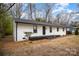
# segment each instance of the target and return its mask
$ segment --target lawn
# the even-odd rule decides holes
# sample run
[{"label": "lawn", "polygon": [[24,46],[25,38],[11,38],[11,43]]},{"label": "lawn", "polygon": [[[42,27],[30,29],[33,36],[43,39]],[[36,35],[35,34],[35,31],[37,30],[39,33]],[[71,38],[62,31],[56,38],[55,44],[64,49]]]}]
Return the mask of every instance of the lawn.
[{"label": "lawn", "polygon": [[41,56],[39,55],[44,56],[60,56],[58,55],[63,56],[65,55],[68,56],[66,55],[70,56],[71,54],[71,56],[75,55],[79,55],[79,36],[77,35],[78,36],[73,35],[69,35],[71,36],[60,37],[52,39],[46,39],[33,41],[29,41],[15,42],[9,41],[11,42],[4,42],[3,40],[2,45],[1,49],[2,48],[3,55],[13,55],[22,56],[20,55],[28,56],[26,55],[30,56],[34,55],[37,56]]}]

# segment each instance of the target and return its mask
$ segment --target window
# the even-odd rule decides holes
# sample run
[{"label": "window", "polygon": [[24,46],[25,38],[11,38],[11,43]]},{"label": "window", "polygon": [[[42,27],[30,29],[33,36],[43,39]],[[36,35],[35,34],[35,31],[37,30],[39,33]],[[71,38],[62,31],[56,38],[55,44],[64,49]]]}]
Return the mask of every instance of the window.
[{"label": "window", "polygon": [[64,32],[64,27],[63,30]]},{"label": "window", "polygon": [[50,27],[50,32],[52,32],[52,27]]},{"label": "window", "polygon": [[59,28],[57,28],[57,33],[59,30]]},{"label": "window", "polygon": [[36,33],[37,33],[37,26],[33,26],[33,32]]}]

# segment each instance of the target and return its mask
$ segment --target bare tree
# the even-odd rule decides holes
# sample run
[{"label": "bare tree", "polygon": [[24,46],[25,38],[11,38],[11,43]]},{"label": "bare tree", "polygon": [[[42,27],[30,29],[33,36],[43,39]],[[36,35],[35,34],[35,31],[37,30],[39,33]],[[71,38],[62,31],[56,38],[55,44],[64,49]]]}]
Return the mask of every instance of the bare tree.
[{"label": "bare tree", "polygon": [[21,17],[21,9],[22,5],[19,3],[20,4],[16,4],[16,17],[19,18]]},{"label": "bare tree", "polygon": [[28,5],[28,17],[31,21],[32,19],[32,4],[30,2]]},{"label": "bare tree", "polygon": [[29,3],[28,6],[28,19],[33,20],[33,18],[36,18],[36,11],[35,4],[31,3]]},{"label": "bare tree", "polygon": [[33,4],[33,9],[34,15],[34,19],[36,19],[36,12],[37,8],[36,10],[36,4]]},{"label": "bare tree", "polygon": [[52,18],[52,10],[53,12],[52,8],[54,7],[54,4],[50,4],[49,3],[45,4],[46,9],[45,10],[45,14],[46,12],[45,18],[47,21],[48,23]]},{"label": "bare tree", "polygon": [[49,18],[51,9],[50,4],[46,4],[46,16],[45,17],[47,21],[48,21],[48,20],[50,17]]},{"label": "bare tree", "polygon": [[62,12],[59,13],[56,17],[57,17],[55,21],[55,23],[57,23],[63,25],[69,25],[70,22],[73,16],[72,17],[73,13],[72,12],[70,13],[66,13],[62,11]]},{"label": "bare tree", "polygon": [[[10,9],[11,15],[15,18],[20,18],[21,16],[21,10],[22,4],[21,3],[17,3]],[[11,3],[7,5],[11,6],[13,4]]]}]

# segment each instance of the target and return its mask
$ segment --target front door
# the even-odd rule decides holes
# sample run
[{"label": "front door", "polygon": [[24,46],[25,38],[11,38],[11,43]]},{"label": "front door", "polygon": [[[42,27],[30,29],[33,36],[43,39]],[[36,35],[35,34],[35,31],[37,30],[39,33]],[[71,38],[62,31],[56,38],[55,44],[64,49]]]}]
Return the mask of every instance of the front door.
[{"label": "front door", "polygon": [[44,36],[46,31],[45,30],[45,26],[43,26],[43,32],[42,32]]}]

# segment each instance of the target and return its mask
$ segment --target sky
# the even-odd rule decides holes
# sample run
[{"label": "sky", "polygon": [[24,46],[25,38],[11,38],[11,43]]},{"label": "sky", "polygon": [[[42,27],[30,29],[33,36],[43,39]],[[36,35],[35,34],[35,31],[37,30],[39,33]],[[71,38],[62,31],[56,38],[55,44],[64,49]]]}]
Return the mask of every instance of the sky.
[{"label": "sky", "polygon": [[[52,10],[52,15],[55,15],[63,11],[67,13],[74,12],[78,12],[79,10],[77,4],[78,3],[55,3],[55,4],[54,8],[52,5],[53,12]],[[38,10],[42,10],[45,9],[44,5],[46,4],[44,3],[36,3],[36,7]],[[23,4],[23,9],[22,7],[23,13],[22,17],[24,18],[28,18],[25,16],[27,16],[25,11],[26,11],[27,4]],[[44,14],[44,10],[43,12],[40,11],[39,13],[42,17],[42,14]]]},{"label": "sky", "polygon": [[[56,3],[56,6],[58,10],[62,8],[63,9],[76,10],[77,8],[77,3]],[[44,8],[44,4],[46,3],[36,3],[36,8],[39,9],[43,9]],[[23,8],[25,11],[25,9],[27,5],[28,4],[23,4]]]}]

